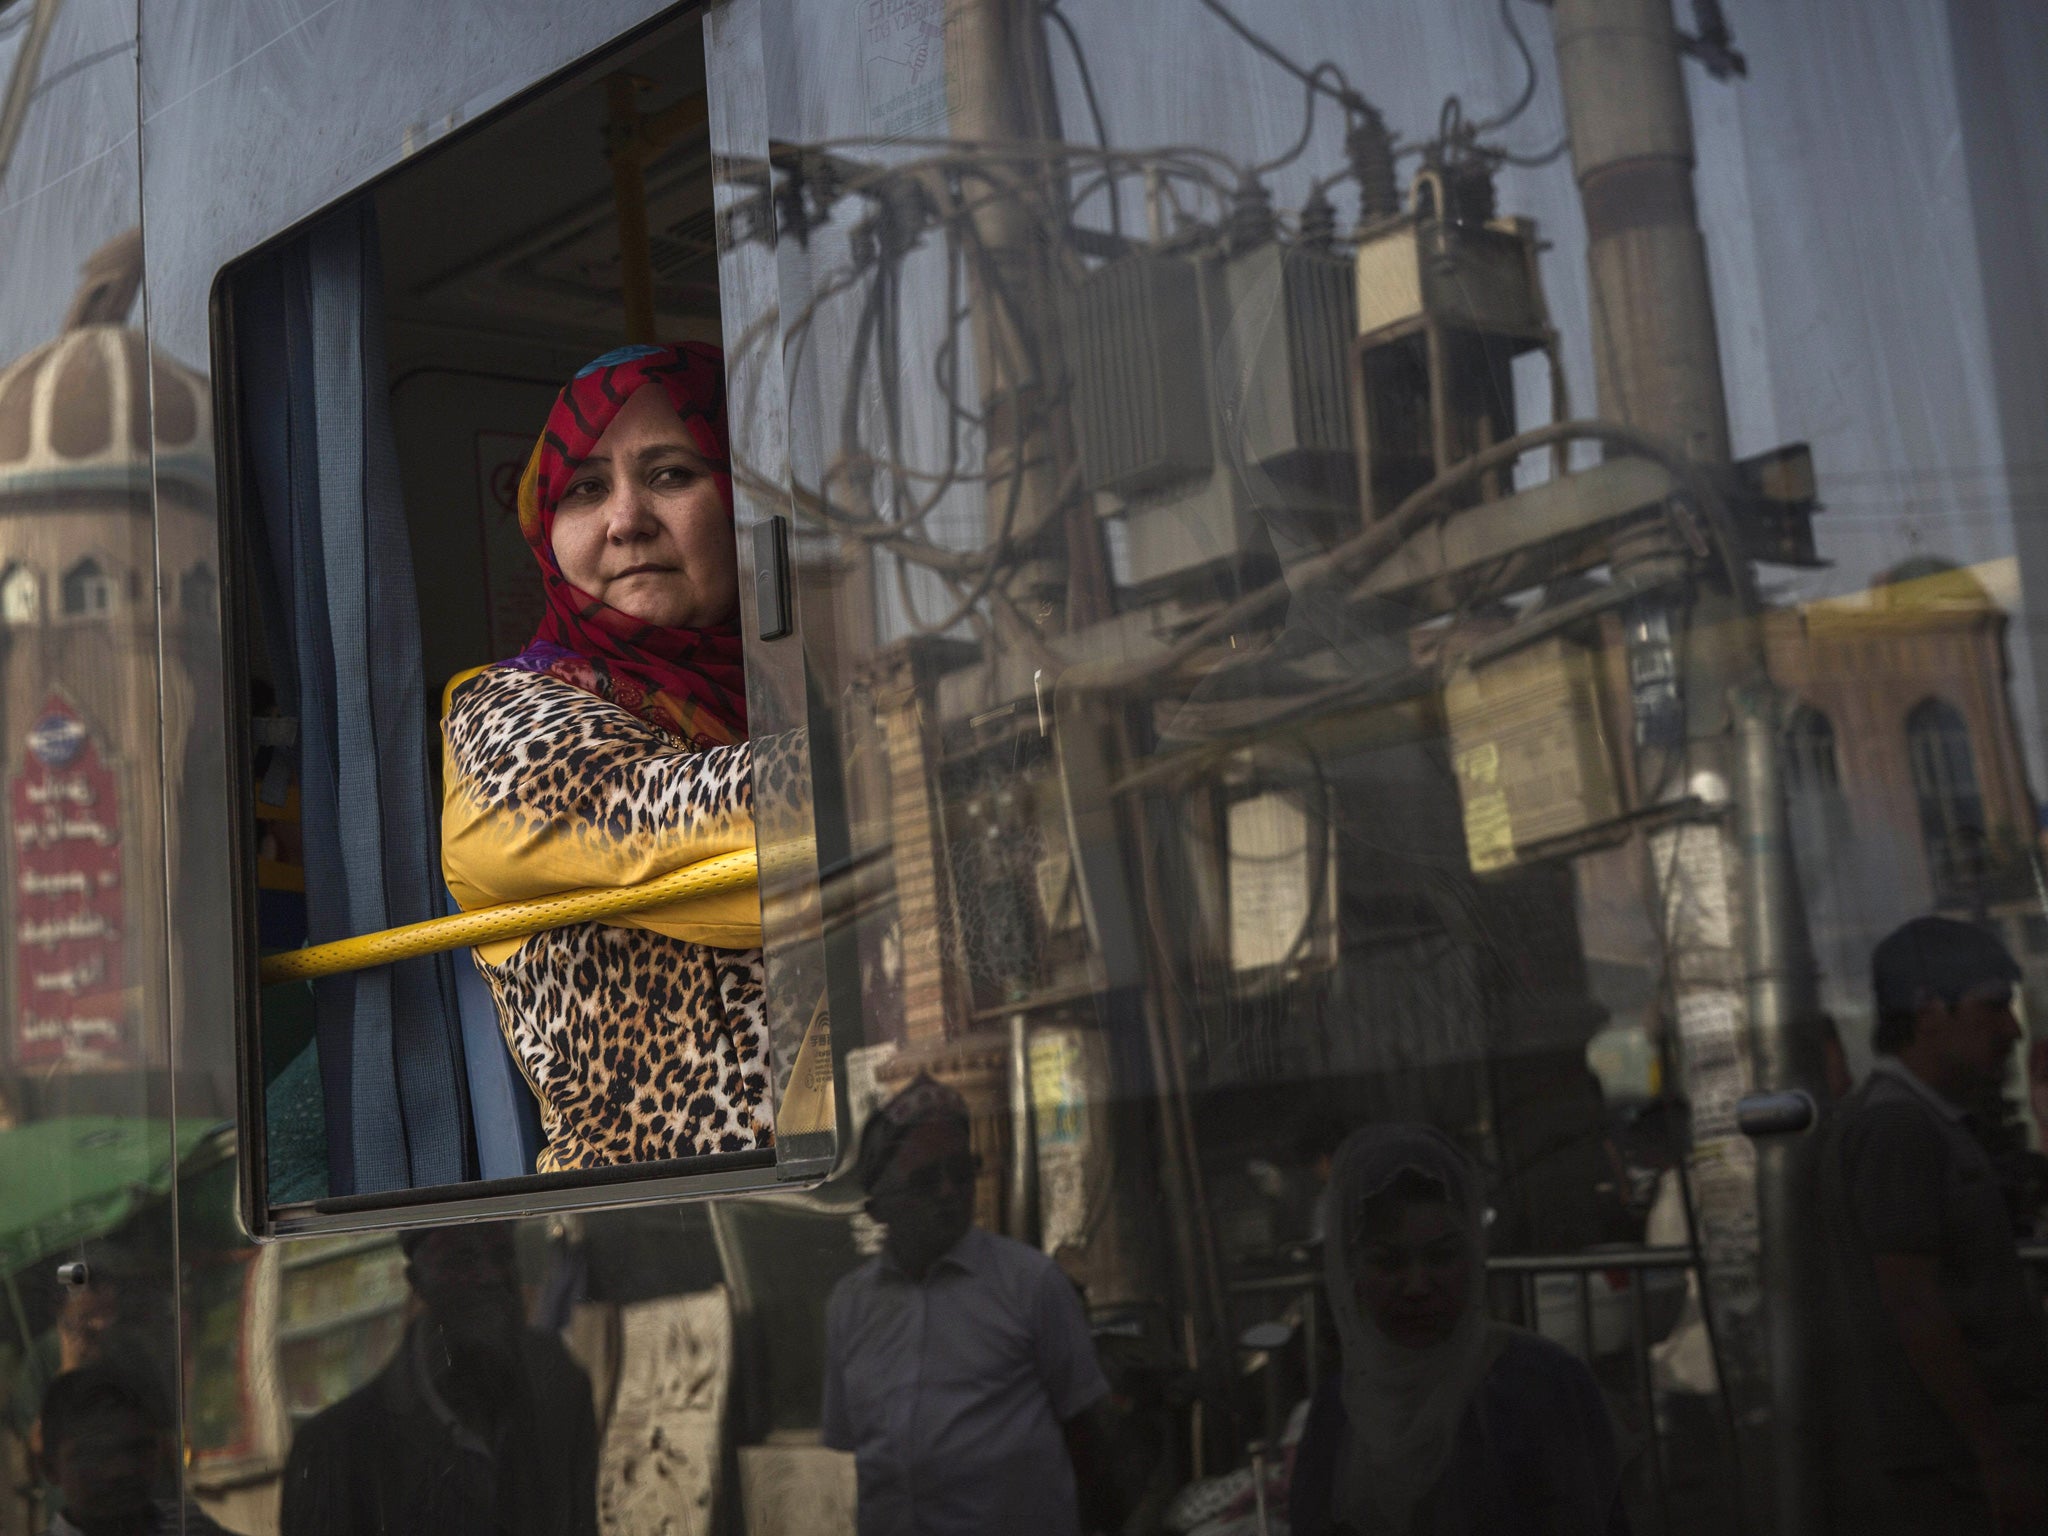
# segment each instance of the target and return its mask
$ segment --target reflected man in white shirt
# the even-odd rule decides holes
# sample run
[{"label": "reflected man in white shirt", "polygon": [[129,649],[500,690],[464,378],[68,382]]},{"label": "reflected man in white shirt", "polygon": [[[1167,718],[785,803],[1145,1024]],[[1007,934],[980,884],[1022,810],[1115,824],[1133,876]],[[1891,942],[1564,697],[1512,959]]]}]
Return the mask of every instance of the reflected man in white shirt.
[{"label": "reflected man in white shirt", "polygon": [[977,1159],[971,1149],[967,1105],[954,1090],[922,1075],[872,1115],[862,1134],[858,1168],[871,1215],[888,1229],[883,1252],[838,1283],[828,1306],[823,1441],[856,1456],[861,1536],[939,1536],[1015,1532],[1032,1536],[1079,1536],[1076,1456],[1090,1461],[1089,1411],[1108,1393],[1077,1293],[1058,1266],[1035,1248],[972,1226]]}]

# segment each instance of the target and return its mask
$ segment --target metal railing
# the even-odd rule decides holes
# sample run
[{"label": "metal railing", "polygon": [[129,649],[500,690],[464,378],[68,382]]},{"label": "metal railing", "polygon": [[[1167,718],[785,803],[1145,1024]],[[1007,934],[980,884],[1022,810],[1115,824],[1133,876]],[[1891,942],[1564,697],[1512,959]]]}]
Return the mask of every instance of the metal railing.
[{"label": "metal railing", "polygon": [[[1671,1337],[1670,1325],[1652,1318],[1651,1276],[1697,1276],[1699,1265],[1691,1249],[1677,1246],[1625,1248],[1574,1254],[1497,1256],[1488,1258],[1489,1308],[1497,1317],[1520,1324],[1576,1351],[1612,1391],[1613,1381],[1599,1369],[1626,1353],[1629,1391],[1644,1438],[1642,1461],[1651,1519],[1660,1536],[1671,1531],[1672,1435],[1661,1409],[1653,1348]],[[1233,1302],[1247,1307],[1260,1300],[1283,1299],[1297,1333],[1308,1394],[1316,1391],[1321,1351],[1320,1271],[1303,1270],[1234,1281],[1229,1288]],[[2048,1305],[2048,1243],[2021,1245],[2019,1252],[2036,1304]],[[1280,1377],[1275,1361],[1264,1370],[1269,1440],[1276,1431]],[[1601,1314],[1619,1302],[1627,1322],[1617,1345]],[[1723,1398],[1715,1403],[1716,1439],[1727,1439],[1727,1404]],[[1601,1297],[1594,1288],[1607,1276],[1627,1277]],[[1705,1326],[1705,1296],[1694,1293],[1702,1314],[1698,1326]],[[1733,1444],[1723,1444],[1715,1454],[1733,1455]],[[1561,1304],[1557,1297],[1561,1281],[1569,1293]]]},{"label": "metal railing", "polygon": [[1630,1361],[1630,1388],[1645,1440],[1645,1466],[1658,1533],[1670,1532],[1671,1449],[1659,1410],[1652,1352],[1649,1279],[1652,1274],[1693,1275],[1698,1267],[1694,1251],[1683,1246],[1638,1248],[1570,1255],[1505,1256],[1488,1258],[1489,1281],[1511,1276],[1520,1310],[1520,1323],[1563,1343],[1545,1324],[1542,1285],[1546,1279],[1568,1278],[1573,1291],[1577,1352],[1590,1366],[1613,1353],[1600,1347],[1593,1288],[1596,1278],[1618,1273],[1626,1278],[1611,1294],[1625,1294],[1628,1321],[1625,1346]]}]

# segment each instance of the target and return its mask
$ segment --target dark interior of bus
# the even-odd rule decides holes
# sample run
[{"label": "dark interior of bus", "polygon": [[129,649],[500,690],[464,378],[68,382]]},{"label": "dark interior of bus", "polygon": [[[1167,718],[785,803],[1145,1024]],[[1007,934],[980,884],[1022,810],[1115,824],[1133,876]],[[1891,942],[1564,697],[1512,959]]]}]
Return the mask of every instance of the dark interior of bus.
[{"label": "dark interior of bus", "polygon": [[[643,117],[703,99],[704,71],[698,26],[675,25],[525,107],[396,173],[372,193],[381,240],[392,408],[419,591],[425,676],[433,689],[459,671],[513,654],[530,638],[539,612],[539,574],[518,530],[512,492],[554,396],[571,372],[622,340],[617,212],[607,160],[608,76],[623,70],[643,81],[636,104]],[[663,341],[720,340],[717,264],[708,141],[702,111],[644,164],[657,331]]]}]

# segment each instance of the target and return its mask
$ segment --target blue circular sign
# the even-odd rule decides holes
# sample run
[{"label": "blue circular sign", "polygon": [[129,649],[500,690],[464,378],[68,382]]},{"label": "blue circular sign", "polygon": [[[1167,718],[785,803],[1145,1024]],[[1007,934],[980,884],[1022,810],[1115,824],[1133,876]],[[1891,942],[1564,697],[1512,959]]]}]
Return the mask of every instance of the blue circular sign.
[{"label": "blue circular sign", "polygon": [[86,729],[82,722],[70,715],[51,713],[38,720],[28,734],[28,745],[35,756],[48,767],[59,768],[66,766],[76,758],[86,742]]}]

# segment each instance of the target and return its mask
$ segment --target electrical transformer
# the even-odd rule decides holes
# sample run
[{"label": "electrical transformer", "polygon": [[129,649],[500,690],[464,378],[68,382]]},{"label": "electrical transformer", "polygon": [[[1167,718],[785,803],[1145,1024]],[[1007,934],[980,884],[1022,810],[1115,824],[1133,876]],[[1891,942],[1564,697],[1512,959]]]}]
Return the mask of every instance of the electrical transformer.
[{"label": "electrical transformer", "polygon": [[1348,381],[1349,349],[1356,330],[1354,285],[1346,259],[1323,251],[1268,242],[1232,255],[1131,254],[1096,269],[1068,297],[1063,318],[1082,471],[1102,513],[1123,522],[1119,579],[1123,585],[1157,593],[1182,578],[1238,568],[1264,551],[1312,542],[1317,548],[1356,526],[1357,482]]},{"label": "electrical transformer", "polygon": [[[1354,261],[1357,335],[1353,357],[1364,458],[1363,513],[1368,523],[1386,515],[1409,495],[1464,459],[1516,433],[1513,361],[1536,349],[1550,354],[1554,395],[1558,376],[1553,337],[1537,272],[1538,241],[1532,221],[1491,217],[1491,185],[1467,168],[1462,174],[1427,168],[1417,178],[1409,212],[1380,222],[1362,235]],[[1492,486],[1475,488],[1466,499],[1507,489],[1505,477]]]},{"label": "electrical transformer", "polygon": [[1459,667],[1445,686],[1444,705],[1463,810],[1468,853],[1473,871],[1482,873],[1513,866],[1534,847],[1614,820],[1623,808],[1611,739],[1603,721],[1596,658],[1585,646],[1554,636],[1480,667]]}]

